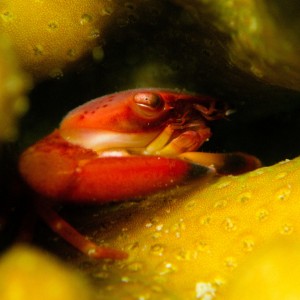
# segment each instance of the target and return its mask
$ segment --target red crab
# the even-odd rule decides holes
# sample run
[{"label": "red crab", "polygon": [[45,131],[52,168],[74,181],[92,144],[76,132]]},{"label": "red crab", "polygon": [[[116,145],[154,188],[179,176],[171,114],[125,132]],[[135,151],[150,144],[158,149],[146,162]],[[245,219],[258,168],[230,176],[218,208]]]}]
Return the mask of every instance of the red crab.
[{"label": "red crab", "polygon": [[39,213],[52,229],[84,253],[96,258],[125,258],[128,254],[115,249],[100,247],[85,238],[61,218],[52,208],[54,202],[100,203],[139,198],[214,172],[220,175],[241,173],[252,170],[260,166],[259,160],[251,155],[240,153],[218,154],[195,152],[212,135],[207,122],[226,116],[226,107],[210,97],[157,89],[148,88],[129,90],[104,96],[88,102],[69,112],[61,123],[59,128],[26,150],[20,157],[19,168],[24,179],[38,194],[42,195],[45,202],[35,201]]}]

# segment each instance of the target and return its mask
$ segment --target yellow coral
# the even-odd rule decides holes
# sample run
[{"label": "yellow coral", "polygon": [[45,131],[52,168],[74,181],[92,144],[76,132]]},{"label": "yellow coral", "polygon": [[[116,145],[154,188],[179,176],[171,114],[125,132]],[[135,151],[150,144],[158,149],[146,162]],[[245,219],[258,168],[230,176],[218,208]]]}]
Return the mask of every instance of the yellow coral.
[{"label": "yellow coral", "polygon": [[91,288],[87,283],[86,279],[75,271],[64,265],[52,256],[27,246],[15,246],[2,257],[0,261],[0,300],[41,300],[75,300],[79,299],[86,300],[93,300]]},{"label": "yellow coral", "polygon": [[224,295],[224,299],[237,300],[241,299],[246,300],[250,299],[263,300],[300,299],[300,287],[299,283],[300,269],[300,241],[294,242],[284,239],[280,239],[258,250],[241,265],[234,274],[233,280],[229,284]]},{"label": "yellow coral", "polygon": [[94,219],[90,216],[80,217],[95,223],[94,228],[100,228],[102,221],[105,225],[105,231],[98,233],[98,238],[104,239],[110,245],[128,251],[130,256],[128,260],[111,263],[96,261],[90,270],[91,275],[102,279],[100,294],[106,297],[120,297],[133,293],[136,297],[173,299],[174,295],[180,299],[222,299],[223,288],[233,272],[248,255],[274,239],[288,236],[294,240],[299,240],[300,224],[299,220],[300,206],[299,198],[300,158],[289,161],[285,161],[271,167],[265,167],[244,175],[223,177],[218,179],[208,179],[192,191],[175,190],[169,195],[152,197],[140,203],[127,203],[103,209],[97,213],[94,208],[92,213],[97,215]]},{"label": "yellow coral", "polygon": [[105,30],[109,18],[116,15],[115,6],[111,1],[88,0],[84,1],[80,0],[69,1],[29,0],[27,1],[5,0],[0,2],[0,27],[2,32],[11,38],[14,48],[18,55],[24,68],[32,74],[35,78],[42,79],[51,76],[53,77],[62,76],[65,68],[89,53],[97,46],[96,50],[98,59]]}]

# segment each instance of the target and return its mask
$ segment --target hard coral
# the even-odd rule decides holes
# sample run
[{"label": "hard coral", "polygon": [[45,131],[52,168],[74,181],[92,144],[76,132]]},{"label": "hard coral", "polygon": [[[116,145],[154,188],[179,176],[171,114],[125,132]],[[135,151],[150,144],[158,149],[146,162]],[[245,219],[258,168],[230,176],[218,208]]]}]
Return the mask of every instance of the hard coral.
[{"label": "hard coral", "polygon": [[[98,212],[93,211],[98,216],[92,221],[98,224],[93,228],[105,227],[98,237],[107,241],[111,245],[129,252],[129,260],[112,263],[108,262],[97,262],[87,271],[96,278],[101,275],[101,287],[98,293],[112,299],[131,294],[168,299],[214,299],[222,299],[223,289],[233,272],[247,257],[251,253],[255,253],[262,245],[287,236],[295,241],[299,240],[300,225],[299,220],[300,207],[299,200],[300,157],[291,161],[285,161],[271,167],[265,167],[244,175],[223,177],[213,181],[208,180],[192,190],[181,193],[177,190],[169,195],[150,198],[140,203],[127,203],[121,207],[105,208]],[[92,222],[90,217],[88,224]],[[233,281],[239,278],[233,277]]]},{"label": "hard coral", "polygon": [[49,77],[58,77],[63,75],[64,70],[78,60],[92,51],[97,46],[96,51],[98,59],[101,59],[101,49],[100,45],[104,43],[103,38],[107,23],[111,16],[115,17],[115,6],[113,2],[109,1],[86,0],[64,1],[31,0],[25,1],[5,0],[0,2],[0,23],[1,31],[11,38],[14,48],[20,59],[23,67],[37,79],[43,79]]}]

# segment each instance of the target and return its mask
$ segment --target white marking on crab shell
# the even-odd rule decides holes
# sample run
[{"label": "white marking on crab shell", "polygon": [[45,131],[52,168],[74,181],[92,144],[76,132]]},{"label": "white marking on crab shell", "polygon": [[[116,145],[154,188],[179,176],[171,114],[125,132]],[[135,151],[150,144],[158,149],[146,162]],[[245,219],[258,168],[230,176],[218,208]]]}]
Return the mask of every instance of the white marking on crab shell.
[{"label": "white marking on crab shell", "polygon": [[90,149],[98,152],[102,152],[106,150],[112,149],[131,148],[139,148],[146,147],[159,133],[159,131],[146,132],[138,133],[127,133],[108,131],[104,130],[90,129],[61,129],[60,133],[63,138],[70,143],[81,146],[86,149]]}]

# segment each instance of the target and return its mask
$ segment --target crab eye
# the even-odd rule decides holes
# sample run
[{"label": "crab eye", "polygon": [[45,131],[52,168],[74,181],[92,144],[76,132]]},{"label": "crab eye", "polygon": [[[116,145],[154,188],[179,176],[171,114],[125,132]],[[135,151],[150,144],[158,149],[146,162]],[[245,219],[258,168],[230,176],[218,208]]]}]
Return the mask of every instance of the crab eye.
[{"label": "crab eye", "polygon": [[135,107],[137,112],[141,114],[145,117],[151,118],[152,117],[156,117],[160,114],[159,113],[163,111],[164,106],[164,102],[162,98],[157,94],[148,92],[141,92],[134,95],[133,100],[136,105]]},{"label": "crab eye", "polygon": [[152,93],[148,93],[147,92],[143,93],[139,93],[134,96],[134,102],[138,105],[140,105],[146,107],[150,109],[157,109],[161,107],[163,103],[163,102],[160,96],[156,94]]}]

